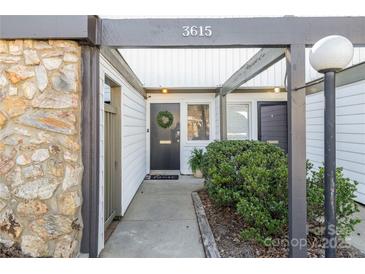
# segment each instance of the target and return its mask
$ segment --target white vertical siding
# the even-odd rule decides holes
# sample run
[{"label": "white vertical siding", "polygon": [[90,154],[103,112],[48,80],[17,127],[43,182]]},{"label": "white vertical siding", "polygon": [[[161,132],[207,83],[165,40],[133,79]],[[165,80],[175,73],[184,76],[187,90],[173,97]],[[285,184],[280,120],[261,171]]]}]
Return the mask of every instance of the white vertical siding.
[{"label": "white vertical siding", "polygon": [[[214,87],[222,85],[226,80],[259,50],[258,48],[211,48],[207,49],[121,49],[120,51],[127,62],[146,87],[150,88],[167,87]],[[284,86],[284,81],[286,69],[286,64],[284,59],[279,62],[243,85],[243,87],[261,87]],[[308,82],[321,77],[310,65],[309,60],[309,47],[306,50],[306,81]],[[349,66],[360,63],[365,61],[365,47],[360,48],[358,47],[354,49],[354,56],[352,61]]]},{"label": "white vertical siding", "polygon": [[[230,49],[218,48],[215,49],[210,48],[206,49],[120,49],[121,53],[127,62],[146,87],[150,88],[167,87],[215,87],[223,84],[226,80],[258,51],[258,48],[228,48]],[[285,61],[282,60],[245,84],[244,86],[251,87],[284,86],[285,65]]]},{"label": "white vertical siding", "polygon": [[[365,81],[361,81],[338,88],[336,92],[336,110],[337,166],[344,168],[344,175],[358,182],[357,200],[365,205]],[[306,122],[307,158],[313,162],[316,166],[323,165],[324,135],[324,99],[323,92],[307,96]]]}]

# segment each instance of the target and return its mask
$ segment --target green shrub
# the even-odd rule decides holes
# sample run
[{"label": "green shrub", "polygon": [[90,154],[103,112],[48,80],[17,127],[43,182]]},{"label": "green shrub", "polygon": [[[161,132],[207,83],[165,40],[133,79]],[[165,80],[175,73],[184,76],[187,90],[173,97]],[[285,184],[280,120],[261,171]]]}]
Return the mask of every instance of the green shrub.
[{"label": "green shrub", "polygon": [[[337,232],[340,237],[344,238],[349,235],[353,231],[356,224],[360,223],[360,219],[354,217],[354,213],[359,211],[357,203],[354,201],[356,188],[358,183],[349,179],[344,177],[342,170],[342,168],[336,168],[336,205],[337,227]],[[308,222],[314,230],[323,233],[324,229],[324,168],[322,167],[316,170],[314,169],[312,164],[308,162],[307,165],[307,188],[308,214]]]},{"label": "green shrub", "polygon": [[203,150],[201,149],[194,148],[191,155],[189,160],[189,164],[193,172],[194,172],[197,170],[202,168],[203,156]]},{"label": "green shrub", "polygon": [[237,211],[243,218],[248,227],[242,231],[242,235],[246,238],[254,238],[261,242],[271,237],[279,235],[286,225],[287,215],[287,160],[284,152],[276,146],[256,141],[217,141],[207,145],[207,151],[204,157],[203,166],[203,173],[206,180],[206,186],[209,194],[215,202],[221,205],[235,207]]},{"label": "green shrub", "polygon": [[[272,238],[285,236],[287,229],[288,203],[288,178],[287,155],[277,146],[257,141],[241,141],[215,141],[207,146],[203,159],[202,169],[208,194],[217,205],[234,207],[236,211],[243,218],[245,225],[241,234],[243,238],[268,243]],[[353,217],[353,213],[357,211],[357,204],[353,201],[356,184],[352,181],[343,177],[342,170],[338,168],[337,175],[337,206],[338,230],[341,237],[347,236],[359,221]],[[323,168],[315,172],[309,163],[307,184],[308,192],[308,222],[315,227],[323,226]]]}]

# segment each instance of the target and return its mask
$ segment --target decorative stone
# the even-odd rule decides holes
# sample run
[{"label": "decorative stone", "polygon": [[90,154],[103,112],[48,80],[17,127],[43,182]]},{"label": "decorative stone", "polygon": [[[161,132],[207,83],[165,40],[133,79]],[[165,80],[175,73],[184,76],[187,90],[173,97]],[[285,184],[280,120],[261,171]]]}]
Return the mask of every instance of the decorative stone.
[{"label": "decorative stone", "polygon": [[53,49],[55,48],[47,50],[46,50],[41,53],[41,57],[43,58],[56,57],[62,56],[64,53],[63,51],[59,49]]},{"label": "decorative stone", "polygon": [[53,144],[49,146],[49,150],[52,155],[58,155],[61,151],[60,147],[56,145]]},{"label": "decorative stone", "polygon": [[11,188],[13,188],[19,185],[23,184],[23,182],[21,174],[21,169],[19,167],[15,167],[13,171],[10,172],[6,178],[6,180],[10,185],[11,183]]},{"label": "decorative stone", "polygon": [[23,42],[24,48],[33,48],[33,40],[24,40],[24,44]]},{"label": "decorative stone", "polygon": [[51,198],[58,185],[58,184],[54,182],[49,182],[51,181],[47,178],[42,178],[29,182],[25,183],[14,188],[12,192],[16,197],[29,200],[32,199],[38,199],[45,200]]},{"label": "decorative stone", "polygon": [[40,65],[35,68],[35,74],[36,76],[38,89],[41,91],[44,91],[48,84],[48,79],[47,72],[43,65]]},{"label": "decorative stone", "polygon": [[31,159],[36,162],[42,162],[48,159],[49,158],[49,154],[48,149],[40,149],[36,150],[33,154]]},{"label": "decorative stone", "polygon": [[47,41],[36,41],[35,39],[34,44],[34,48],[39,50],[48,49],[52,48]]},{"label": "decorative stone", "polygon": [[13,56],[0,54],[0,63],[9,64],[15,64],[20,62],[21,58],[18,56]]},{"label": "decorative stone", "polygon": [[60,215],[51,215],[49,214],[40,219],[33,221],[30,225],[31,230],[39,236],[44,240],[55,239],[61,236],[72,232],[72,220],[67,217]]},{"label": "decorative stone", "polygon": [[70,165],[66,165],[65,172],[65,176],[62,184],[62,188],[65,192],[67,190],[73,186],[80,185],[82,174],[83,169],[80,167],[74,167]]},{"label": "decorative stone", "polygon": [[70,62],[74,63],[78,62],[79,58],[77,55],[70,53],[65,53],[64,56],[63,60],[66,62]]},{"label": "decorative stone", "polygon": [[25,254],[34,258],[37,257],[42,257],[47,256],[48,247],[47,243],[43,241],[40,237],[36,236],[26,235],[22,237],[21,248],[22,252]]},{"label": "decorative stone", "polygon": [[0,114],[0,129],[1,129],[5,126],[7,119],[7,118],[1,111]]},{"label": "decorative stone", "polygon": [[66,71],[66,73],[59,73],[54,75],[51,79],[53,88],[58,91],[72,92],[76,90],[76,77],[71,73]]},{"label": "decorative stone", "polygon": [[28,106],[28,102],[25,98],[18,96],[10,96],[12,97],[8,97],[4,98],[0,104],[0,109],[7,114],[10,118],[18,116],[24,113]]},{"label": "decorative stone", "polygon": [[32,136],[32,138],[30,138],[29,142],[33,144],[39,144],[37,145],[47,142],[49,142],[52,138],[49,134],[43,131],[39,131],[38,133]]},{"label": "decorative stone", "polygon": [[0,232],[6,233],[9,236],[13,239],[18,239],[22,231],[22,228],[20,224],[14,215],[12,210],[8,209],[0,215]]},{"label": "decorative stone", "polygon": [[3,199],[8,200],[10,197],[10,193],[7,186],[5,184],[1,183],[0,184],[0,199]]},{"label": "decorative stone", "polygon": [[18,83],[20,81],[33,77],[35,74],[33,68],[31,67],[26,66],[22,65],[16,65],[6,70],[7,74],[9,80],[14,84]]},{"label": "decorative stone", "polygon": [[5,239],[4,239],[0,237],[0,244],[2,244],[6,247],[9,248],[13,246],[15,242],[13,240]]},{"label": "decorative stone", "polygon": [[24,56],[25,64],[28,65],[38,65],[40,63],[40,59],[39,58],[36,50],[24,50]]},{"label": "decorative stone", "polygon": [[23,92],[25,97],[30,100],[33,99],[34,96],[38,89],[36,85],[33,81],[25,81],[22,86]]},{"label": "decorative stone", "polygon": [[52,90],[48,90],[50,91],[45,92],[36,98],[32,101],[32,107],[43,108],[59,109],[66,108],[76,108],[78,105],[78,97],[77,95],[61,93],[62,92],[56,92]]},{"label": "decorative stone", "polygon": [[6,205],[6,203],[4,201],[0,200],[0,211],[1,213],[2,209],[4,209]]},{"label": "decorative stone", "polygon": [[38,236],[24,235],[22,238],[21,245],[21,249],[23,253],[32,257],[40,257],[47,256],[48,246],[46,242],[44,241],[39,237]]},{"label": "decorative stone", "polygon": [[45,130],[53,132],[62,133],[62,134],[71,135],[76,133],[75,123],[71,121],[74,118],[72,112],[52,112],[48,113],[39,111],[37,112],[30,112],[20,117],[19,121],[23,124],[26,125]]},{"label": "decorative stone", "polygon": [[39,200],[30,200],[28,201],[22,202],[18,204],[17,208],[17,212],[19,216],[40,216],[45,214],[48,212],[48,208],[46,204],[43,202]]},{"label": "decorative stone", "polygon": [[0,175],[6,174],[7,173],[12,169],[15,164],[14,158],[16,153],[16,151],[13,151],[15,152],[9,154],[7,153],[0,153]]},{"label": "decorative stone", "polygon": [[3,76],[5,75],[0,75],[0,88],[3,88],[8,85],[8,81],[6,77]]},{"label": "decorative stone", "polygon": [[74,192],[67,192],[60,195],[58,202],[59,208],[59,212],[64,215],[75,215],[75,214],[77,211],[78,207],[80,207],[81,203],[81,199],[77,191],[72,191]]},{"label": "decorative stone", "polygon": [[72,50],[77,51],[78,47],[78,44],[76,42],[67,40],[49,40],[49,44],[54,47],[59,47],[69,51]]},{"label": "decorative stone", "polygon": [[8,53],[8,43],[4,40],[0,40],[0,53]]},{"label": "decorative stone", "polygon": [[74,140],[70,136],[66,136],[62,135],[64,136],[59,136],[59,138],[58,139],[61,145],[66,148],[73,151],[79,151],[80,149],[80,144]]},{"label": "decorative stone", "polygon": [[32,162],[31,157],[27,156],[29,155],[23,154],[21,155],[20,155],[16,158],[16,162],[17,164],[22,166],[30,164]]},{"label": "decorative stone", "polygon": [[22,169],[22,173],[24,177],[24,178],[29,179],[34,179],[36,178],[44,175],[44,173],[41,166],[39,165],[32,165],[27,167],[26,167]]},{"label": "decorative stone", "polygon": [[13,86],[9,86],[8,93],[9,96],[16,96],[17,94],[17,88]]},{"label": "decorative stone", "polygon": [[17,40],[13,41],[10,41],[9,44],[9,53],[13,55],[21,55],[23,52],[23,40]]},{"label": "decorative stone", "polygon": [[57,69],[61,66],[62,62],[62,59],[60,58],[50,57],[52,58],[45,58],[43,59],[43,63],[47,70],[53,70]]},{"label": "decorative stone", "polygon": [[74,153],[70,153],[72,152],[66,150],[64,153],[64,159],[69,161],[76,162],[77,162],[78,158],[78,155]]},{"label": "decorative stone", "polygon": [[67,235],[65,236],[64,236],[58,241],[56,245],[55,250],[53,257],[60,258],[67,258],[74,257],[76,254],[77,253],[78,241],[68,235]]},{"label": "decorative stone", "polygon": [[65,171],[64,167],[63,162],[55,160],[56,159],[50,159],[48,162],[48,170],[49,170],[51,175],[58,177],[63,177]]}]

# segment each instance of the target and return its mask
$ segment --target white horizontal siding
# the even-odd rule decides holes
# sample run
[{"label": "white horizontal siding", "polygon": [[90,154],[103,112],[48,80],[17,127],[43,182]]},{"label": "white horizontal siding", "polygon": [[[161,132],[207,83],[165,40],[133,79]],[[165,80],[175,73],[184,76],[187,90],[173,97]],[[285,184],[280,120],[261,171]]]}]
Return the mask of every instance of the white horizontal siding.
[{"label": "white horizontal siding", "polygon": [[[365,81],[361,81],[337,89],[336,94],[336,156],[337,166],[343,167],[345,176],[350,178],[359,182],[357,193],[357,200],[362,203],[365,203]],[[307,96],[306,104],[307,110],[306,116],[307,148],[307,158],[311,160],[316,166],[323,165],[324,135],[324,99],[323,92]]]},{"label": "white horizontal siding", "polygon": [[135,90],[129,85],[123,85],[122,88],[122,163],[124,163],[122,166],[123,190],[122,195],[122,213],[124,214],[127,208],[138,189],[146,174],[146,104],[144,98]]},{"label": "white horizontal siding", "polygon": [[[121,145],[121,153],[122,157],[121,161],[122,179],[122,198],[121,213],[123,216],[125,212],[136,192],[143,180],[146,173],[146,104],[145,100],[103,56],[101,56],[101,77],[103,80],[106,75],[116,83],[121,86],[121,127],[122,136]],[[104,159],[101,157],[101,169],[104,165]],[[101,128],[101,132],[105,132],[102,126]],[[103,139],[103,134],[101,134],[101,139]],[[103,144],[101,148],[101,152],[103,149]],[[102,151],[101,156],[105,154]]]}]

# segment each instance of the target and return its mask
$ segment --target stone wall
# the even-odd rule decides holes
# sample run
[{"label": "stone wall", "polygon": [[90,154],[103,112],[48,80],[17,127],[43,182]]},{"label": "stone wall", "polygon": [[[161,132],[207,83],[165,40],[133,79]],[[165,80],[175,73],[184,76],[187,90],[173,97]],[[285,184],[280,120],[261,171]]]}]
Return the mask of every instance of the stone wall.
[{"label": "stone wall", "polygon": [[81,62],[81,48],[76,42],[59,40],[40,41],[26,40],[0,41],[0,243],[6,246],[19,244],[23,253],[32,256],[70,257],[78,255],[82,231],[81,208],[81,185],[82,169],[80,129],[81,105],[81,86],[80,82]]}]

